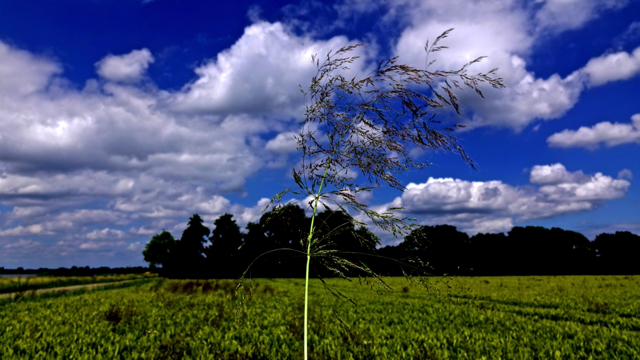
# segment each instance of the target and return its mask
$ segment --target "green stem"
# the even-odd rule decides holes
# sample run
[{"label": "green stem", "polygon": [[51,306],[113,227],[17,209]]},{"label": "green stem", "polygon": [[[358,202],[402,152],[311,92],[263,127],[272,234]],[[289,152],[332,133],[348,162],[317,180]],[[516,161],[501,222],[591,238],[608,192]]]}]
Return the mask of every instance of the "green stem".
[{"label": "green stem", "polygon": [[336,153],[340,143],[346,134],[349,128],[356,122],[359,117],[361,117],[365,110],[361,110],[359,114],[353,119],[349,127],[344,132],[338,141],[334,150],[325,168],[319,188],[314,201],[313,214],[311,220],[310,230],[307,243],[307,261],[306,265],[305,288],[304,318],[304,359],[308,360],[308,329],[307,331],[308,323],[308,298],[309,272],[311,256],[311,246],[314,229],[314,221],[316,216],[318,200],[320,195],[331,163]]}]

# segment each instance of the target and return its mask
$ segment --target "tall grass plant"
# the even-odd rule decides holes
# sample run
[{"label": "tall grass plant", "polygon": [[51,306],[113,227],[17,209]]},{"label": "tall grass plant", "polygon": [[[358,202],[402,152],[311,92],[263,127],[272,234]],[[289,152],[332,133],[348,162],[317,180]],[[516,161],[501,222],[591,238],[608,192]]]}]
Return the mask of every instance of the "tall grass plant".
[{"label": "tall grass plant", "polygon": [[[322,61],[316,54],[311,58],[318,70],[307,90],[299,87],[309,104],[305,106],[305,120],[301,121],[302,128],[296,139],[302,162],[291,171],[297,187],[284,190],[273,197],[266,209],[273,205],[272,216],[278,217],[286,207],[282,200],[285,195],[292,194],[303,199],[312,215],[308,233],[300,238],[300,249],[277,249],[291,251],[306,257],[304,313],[304,359],[308,358],[308,338],[309,284],[312,262],[331,271],[333,275],[349,280],[354,276],[360,277],[367,284],[379,290],[393,289],[361,259],[372,255],[341,250],[338,234],[371,224],[396,236],[402,236],[415,227],[415,219],[404,217],[401,206],[381,210],[370,208],[359,199],[360,194],[385,185],[401,191],[405,188],[396,176],[406,171],[423,169],[431,164],[411,155],[413,150],[442,150],[458,154],[471,167],[476,168],[452,133],[464,125],[443,126],[436,118],[436,114],[452,109],[460,116],[460,102],[455,92],[467,87],[484,97],[479,87],[483,82],[495,88],[504,88],[501,78],[494,77],[497,69],[469,76],[468,68],[485,57],[480,57],[466,64],[458,70],[433,72],[426,69],[436,60],[429,62],[429,55],[447,48],[438,44],[454,29],[449,29],[425,46],[427,65],[424,71],[398,63],[397,57],[379,63],[375,70],[360,80],[346,78],[341,74],[359,57],[348,54],[364,44],[343,47],[334,53],[329,52]],[[337,209],[346,215],[349,222],[324,233],[317,233],[316,218],[321,207],[326,210]],[[425,287],[429,285],[424,277],[427,273],[426,267],[418,261],[391,259],[401,264],[407,280]],[[350,231],[362,243],[374,247],[381,244],[377,235],[361,236],[362,232]],[[328,284],[317,274],[326,291],[341,299],[354,303],[348,296]],[[242,280],[237,289],[240,317],[244,304],[244,286]],[[349,333],[349,328],[336,311],[333,315]],[[364,183],[357,183],[355,178],[365,178]],[[248,277],[250,266],[240,279]]]}]

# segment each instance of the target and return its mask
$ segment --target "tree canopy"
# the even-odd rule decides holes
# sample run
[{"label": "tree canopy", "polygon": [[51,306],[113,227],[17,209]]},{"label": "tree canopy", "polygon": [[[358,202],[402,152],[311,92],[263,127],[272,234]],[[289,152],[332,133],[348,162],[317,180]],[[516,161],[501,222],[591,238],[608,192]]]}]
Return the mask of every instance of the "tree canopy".
[{"label": "tree canopy", "polygon": [[154,235],[149,243],[147,243],[143,251],[144,261],[149,263],[150,267],[154,268],[158,266],[166,265],[171,259],[172,254],[171,253],[175,245],[175,241],[172,235],[164,230],[159,234]]}]

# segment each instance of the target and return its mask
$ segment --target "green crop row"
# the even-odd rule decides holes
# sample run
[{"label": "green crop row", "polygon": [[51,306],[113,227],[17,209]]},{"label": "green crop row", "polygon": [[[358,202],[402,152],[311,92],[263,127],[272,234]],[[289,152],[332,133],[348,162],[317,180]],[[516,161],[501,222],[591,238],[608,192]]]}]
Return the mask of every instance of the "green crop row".
[{"label": "green crop row", "polygon": [[[314,281],[310,287],[310,359],[640,359],[640,276],[620,277],[577,277],[525,277],[457,278],[446,282],[438,281],[429,291],[396,278],[385,279],[396,291],[377,293],[366,286],[339,280],[328,280],[329,284],[352,299],[358,306],[336,299]],[[47,299],[10,302],[0,306],[0,359],[293,359],[302,357],[303,309],[302,300],[304,289],[302,280],[274,279],[253,280],[253,297],[246,291],[247,305],[241,308],[240,323],[236,322],[235,281],[180,281],[158,280],[139,286]],[[334,310],[350,328],[350,333],[344,330],[334,316]]]},{"label": "green crop row", "polygon": [[0,294],[18,292],[24,292],[34,290],[50,288],[89,284],[111,282],[130,280],[145,278],[152,278],[157,276],[154,274],[120,274],[116,275],[92,276],[64,277],[45,276],[23,277],[0,277]]}]

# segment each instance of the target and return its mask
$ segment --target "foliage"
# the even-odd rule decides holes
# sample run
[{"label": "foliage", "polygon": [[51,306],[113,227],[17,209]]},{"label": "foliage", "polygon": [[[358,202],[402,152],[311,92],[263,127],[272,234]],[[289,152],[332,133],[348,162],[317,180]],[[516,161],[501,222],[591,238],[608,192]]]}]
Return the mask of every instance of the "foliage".
[{"label": "foliage", "polygon": [[[301,239],[305,236],[309,220],[305,214],[304,210],[295,204],[288,204],[275,211],[270,211],[263,214],[258,223],[248,223],[247,228],[248,232],[244,237],[244,242],[240,252],[242,259],[242,267],[236,277],[240,277],[247,268],[251,276],[268,277],[304,277],[304,263],[299,261],[302,257],[300,251],[292,256],[279,250],[295,247],[300,244]],[[300,265],[296,270],[295,263]]]},{"label": "foliage", "polygon": [[[309,358],[314,359],[593,359],[640,359],[640,300],[640,276],[569,276],[564,277],[516,277],[458,278],[455,284],[471,289],[460,293],[454,289],[451,297],[429,296],[423,287],[406,283],[400,278],[385,278],[395,292],[378,294],[351,283],[330,279],[326,281],[358,303],[359,307],[346,307],[340,304],[317,283],[310,284],[316,296],[311,298],[310,319]],[[86,359],[293,359],[302,357],[301,338],[303,321],[298,297],[304,286],[303,280],[261,280],[254,281],[254,290],[242,324],[236,324],[234,316],[234,281],[156,281],[142,286],[27,301],[0,304],[0,359],[50,359],[63,358]],[[351,323],[353,335],[351,339],[329,321],[333,305],[341,308],[345,321]],[[449,291],[446,283],[432,286],[432,290]]]},{"label": "foliage", "polygon": [[203,220],[198,214],[194,214],[189,220],[186,228],[183,232],[182,236],[177,246],[178,251],[185,254],[196,254],[201,257],[204,252],[204,246],[210,233],[209,229],[203,225]]},{"label": "foliage", "polygon": [[212,271],[213,276],[222,278],[237,277],[236,272],[237,272],[239,257],[238,250],[242,244],[242,234],[236,222],[231,214],[226,213],[214,221],[214,230],[209,238],[211,245],[204,250],[207,258],[208,271]]},{"label": "foliage", "polygon": [[627,231],[619,231],[614,234],[604,233],[597,236],[594,241],[594,247],[597,251],[599,257],[602,261],[605,268],[610,269],[611,273],[638,273],[640,270],[640,264],[637,260],[637,256],[640,252],[640,236],[631,233]]},{"label": "foliage", "polygon": [[161,234],[154,235],[149,243],[147,243],[143,251],[144,261],[148,262],[150,267],[154,268],[159,265],[162,266],[167,264],[170,262],[175,243],[173,236],[167,231],[163,230]]},{"label": "foliage", "polygon": [[186,228],[183,232],[180,240],[176,241],[175,245],[172,249],[167,268],[163,268],[162,274],[185,278],[202,276],[205,266],[205,259],[204,255],[205,249],[204,245],[208,240],[210,232],[209,228],[205,227],[202,219],[198,214],[194,214],[189,220]]},{"label": "foliage", "polygon": [[[403,276],[403,267],[386,259],[396,259],[405,262],[413,258],[429,264],[429,271],[433,274],[470,275],[477,276],[492,275],[640,274],[640,263],[636,261],[634,247],[640,246],[640,236],[625,232],[598,235],[595,241],[590,241],[580,233],[556,228],[549,229],[532,226],[512,228],[507,234],[477,234],[471,237],[450,225],[423,226],[416,228],[397,245],[375,249],[371,245],[375,243],[374,235],[365,227],[355,228],[343,212],[328,210],[317,214],[316,235],[328,238],[324,249],[338,252],[353,264],[366,260],[367,266],[375,273],[390,276]],[[271,210],[264,213],[259,222],[247,224],[248,233],[241,233],[231,214],[223,215],[214,221],[214,229],[210,238],[213,244],[205,249],[207,266],[202,273],[190,275],[213,278],[237,278],[258,257],[251,267],[251,276],[266,278],[295,278],[304,277],[304,256],[292,256],[278,249],[296,246],[304,238],[311,220],[298,205],[291,203],[283,207],[276,218]],[[337,276],[322,266],[314,266],[313,270],[323,278]],[[167,231],[154,236],[147,249],[158,242],[158,237],[171,237]],[[71,271],[84,273],[99,270],[103,273],[108,273],[108,268],[91,270],[79,268]],[[161,275],[172,277],[188,273],[170,274],[163,264]],[[318,256],[319,265],[326,259]],[[349,276],[357,273],[345,271]],[[191,261],[184,266],[190,266],[195,262]],[[171,255],[165,261],[171,263]],[[258,256],[268,252],[268,256]]]}]

